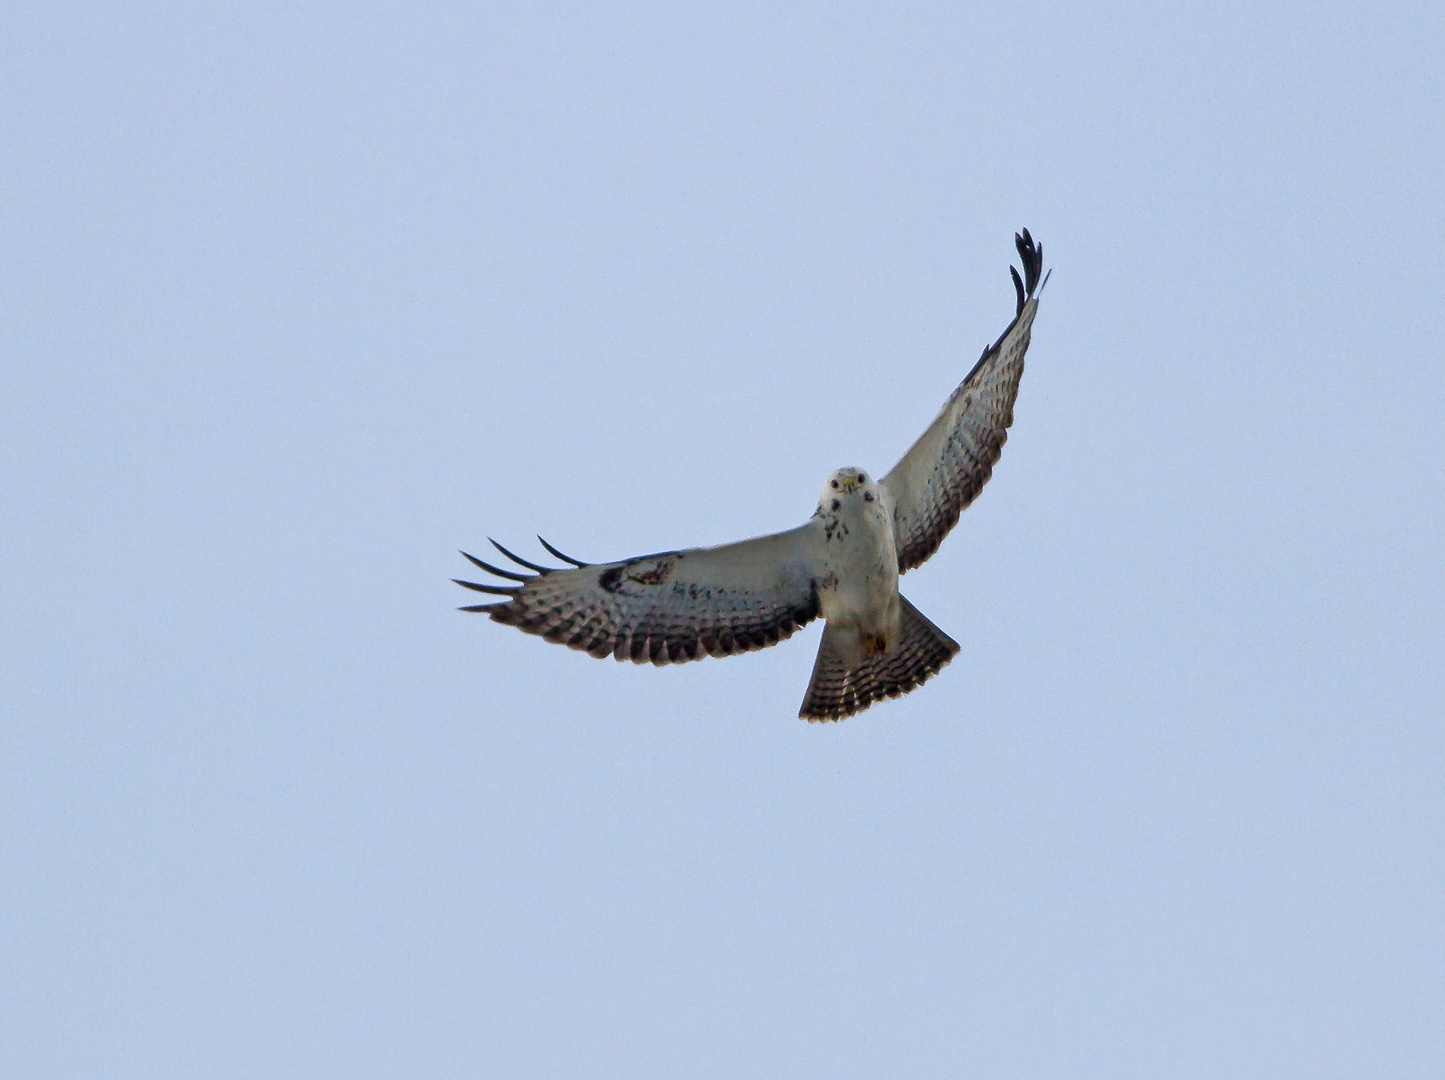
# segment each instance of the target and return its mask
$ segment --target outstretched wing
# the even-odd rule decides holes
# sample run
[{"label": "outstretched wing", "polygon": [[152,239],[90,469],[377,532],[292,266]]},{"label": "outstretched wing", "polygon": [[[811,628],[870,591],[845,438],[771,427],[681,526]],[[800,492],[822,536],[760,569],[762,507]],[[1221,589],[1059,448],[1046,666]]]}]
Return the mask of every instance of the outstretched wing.
[{"label": "outstretched wing", "polygon": [[930,557],[990,477],[1013,420],[1013,410],[1038,301],[1035,293],[1041,289],[1042,253],[1026,229],[1015,239],[1024,267],[1026,283],[1011,266],[1018,304],[1016,316],[998,340],[984,351],[976,365],[952,395],[934,421],[881,482],[892,500],[895,536],[900,574],[920,565]]},{"label": "outstretched wing", "polygon": [[501,569],[463,553],[476,567],[517,584],[508,586],[456,580],[466,588],[510,598],[502,602],[466,607],[461,610],[487,613],[494,620],[601,658],[606,656],[661,665],[764,648],[786,638],[820,613],[817,586],[819,537],[816,521],[793,530],[722,546],[661,553],[597,566],[565,556],[542,540],[548,551],[574,568],[551,569],[523,560],[492,541],[501,553],[534,575]]}]

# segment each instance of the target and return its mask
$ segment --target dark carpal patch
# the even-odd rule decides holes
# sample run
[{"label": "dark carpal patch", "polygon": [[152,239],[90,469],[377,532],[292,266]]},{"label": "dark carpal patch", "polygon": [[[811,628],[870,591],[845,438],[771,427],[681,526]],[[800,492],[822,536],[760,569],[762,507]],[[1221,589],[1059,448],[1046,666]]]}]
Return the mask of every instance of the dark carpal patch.
[{"label": "dark carpal patch", "polygon": [[627,574],[628,579],[636,583],[649,586],[661,585],[669,579],[673,572],[676,560],[672,558],[658,559],[650,569],[637,573],[632,572],[630,565]]},{"label": "dark carpal patch", "polygon": [[616,593],[623,589],[625,581],[647,586],[664,585],[671,577],[681,556],[678,552],[658,556],[647,556],[634,559],[608,569],[599,576],[598,586],[608,593]]}]

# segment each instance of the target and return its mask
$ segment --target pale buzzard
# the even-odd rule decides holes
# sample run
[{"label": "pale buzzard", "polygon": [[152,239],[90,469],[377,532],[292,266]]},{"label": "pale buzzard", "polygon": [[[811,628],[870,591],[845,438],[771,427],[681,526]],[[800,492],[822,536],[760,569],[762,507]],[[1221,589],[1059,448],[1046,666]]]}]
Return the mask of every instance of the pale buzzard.
[{"label": "pale buzzard", "polygon": [[499,602],[462,608],[599,657],[665,664],[758,649],[778,642],[821,614],[826,625],[800,715],[811,720],[835,720],[916,688],[947,664],[960,647],[899,594],[898,576],[928,559],[989,478],[1006,439],[1042,285],[1042,249],[1025,230],[1015,238],[1025,275],[1010,267],[1017,294],[1017,315],[946,402],[938,416],[891,471],[878,481],[857,467],[840,469],[829,478],[810,521],[789,531],[717,547],[673,551],[604,564],[586,564],[541,541],[548,552],[571,567],[557,570],[526,561],[492,541],[504,556],[533,574],[501,569],[463,553],[475,566],[514,585],[456,582],[469,589],[508,598]]}]

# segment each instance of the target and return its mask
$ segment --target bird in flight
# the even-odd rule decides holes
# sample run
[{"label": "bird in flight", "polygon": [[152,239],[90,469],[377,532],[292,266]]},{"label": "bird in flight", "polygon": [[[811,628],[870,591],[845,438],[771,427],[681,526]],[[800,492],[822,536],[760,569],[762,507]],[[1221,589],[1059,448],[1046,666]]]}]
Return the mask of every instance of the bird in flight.
[{"label": "bird in flight", "polygon": [[814,721],[842,719],[886,697],[897,697],[925,683],[956,655],[960,646],[899,594],[899,576],[927,560],[987,482],[1007,436],[1044,277],[1041,250],[1026,229],[1015,237],[1024,272],[1009,267],[1017,295],[1016,316],[949,398],[938,415],[892,470],[879,479],[856,467],[838,469],[826,480],[817,508],[806,523],[789,531],[720,546],[671,551],[600,564],[582,562],[537,539],[565,568],[549,568],[523,559],[491,540],[501,554],[530,574],[501,568],[461,552],[474,566],[508,584],[454,581],[467,589],[506,599],[461,608],[595,656],[662,665],[755,650],[775,644],[820,615],[826,624],[799,717]]}]

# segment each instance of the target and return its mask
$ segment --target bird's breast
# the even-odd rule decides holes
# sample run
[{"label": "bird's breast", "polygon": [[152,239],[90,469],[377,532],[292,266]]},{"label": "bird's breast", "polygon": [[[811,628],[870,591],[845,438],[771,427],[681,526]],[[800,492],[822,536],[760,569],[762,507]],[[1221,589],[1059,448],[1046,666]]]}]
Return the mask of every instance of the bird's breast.
[{"label": "bird's breast", "polygon": [[875,623],[895,607],[898,588],[898,566],[890,519],[875,503],[859,514],[825,514],[823,522],[825,572],[819,591],[821,612],[826,619]]}]

